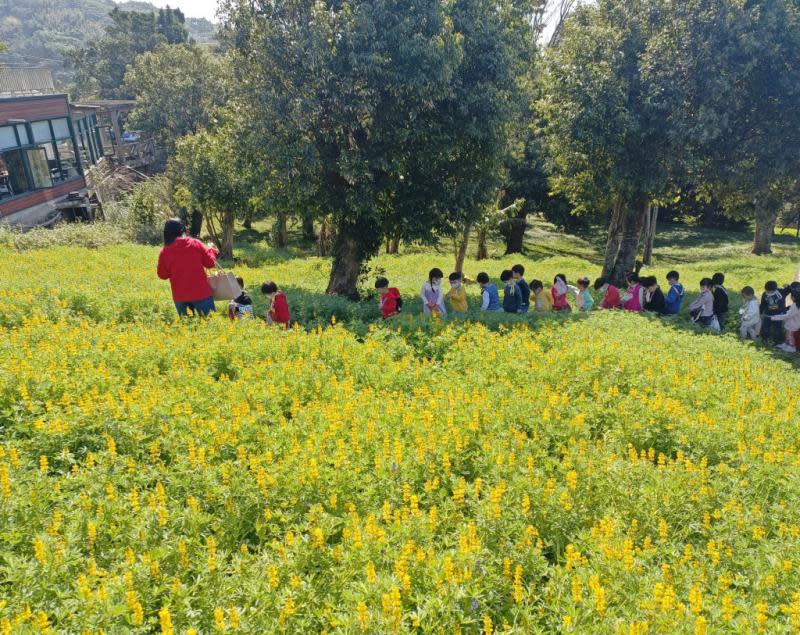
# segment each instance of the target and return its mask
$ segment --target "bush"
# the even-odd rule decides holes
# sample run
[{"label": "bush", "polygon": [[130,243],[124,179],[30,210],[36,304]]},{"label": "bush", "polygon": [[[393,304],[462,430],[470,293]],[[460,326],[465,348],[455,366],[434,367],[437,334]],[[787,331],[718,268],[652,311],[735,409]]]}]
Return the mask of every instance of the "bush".
[{"label": "bush", "polygon": [[116,224],[107,222],[97,222],[93,223],[63,223],[49,229],[40,228],[24,232],[8,226],[0,226],[0,246],[17,251],[24,251],[59,246],[70,246],[90,248],[94,248],[125,243],[130,241],[132,237],[127,229]]}]

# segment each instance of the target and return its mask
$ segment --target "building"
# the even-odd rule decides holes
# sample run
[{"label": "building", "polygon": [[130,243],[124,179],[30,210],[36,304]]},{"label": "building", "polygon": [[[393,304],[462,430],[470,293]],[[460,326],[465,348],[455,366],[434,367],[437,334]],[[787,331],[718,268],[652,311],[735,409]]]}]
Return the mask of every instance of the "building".
[{"label": "building", "polygon": [[24,227],[32,227],[43,223],[56,214],[57,210],[85,197],[89,192],[93,167],[105,162],[115,167],[146,172],[154,156],[154,146],[140,139],[138,134],[124,131],[124,121],[135,102],[92,102],[71,106],[66,95],[56,91],[50,72],[45,69],[0,68],[0,221]]}]

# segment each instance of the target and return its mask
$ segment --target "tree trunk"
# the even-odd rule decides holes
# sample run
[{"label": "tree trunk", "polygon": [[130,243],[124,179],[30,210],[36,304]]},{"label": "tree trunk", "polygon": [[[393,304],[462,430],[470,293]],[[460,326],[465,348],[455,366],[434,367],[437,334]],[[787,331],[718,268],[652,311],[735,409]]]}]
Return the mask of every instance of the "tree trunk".
[{"label": "tree trunk", "polygon": [[288,243],[288,234],[287,225],[288,215],[284,212],[278,212],[276,222],[274,229],[274,237],[276,246],[280,248],[286,247]]},{"label": "tree trunk", "polygon": [[616,285],[625,284],[627,274],[635,270],[640,241],[644,227],[645,219],[649,203],[646,196],[641,195],[636,197],[624,215],[624,221],[621,240],[615,262],[609,277],[611,282]]},{"label": "tree trunk", "polygon": [[322,220],[318,239],[317,243],[318,247],[318,255],[321,257],[327,257],[331,255],[333,245],[334,233],[330,217],[326,216]]},{"label": "tree trunk", "polygon": [[202,230],[203,218],[203,213],[196,208],[192,208],[190,219],[190,225],[189,232],[191,237],[198,238]]},{"label": "tree trunk", "polygon": [[314,231],[314,214],[304,214],[302,220],[302,236],[304,241],[310,242],[314,242],[317,238]]},{"label": "tree trunk", "polygon": [[488,258],[488,248],[487,244],[488,230],[485,226],[480,226],[477,231],[477,245],[476,260],[483,260]]},{"label": "tree trunk", "polygon": [[463,268],[469,241],[471,230],[471,224],[467,224],[461,236],[456,239],[455,267],[454,271],[463,274]]},{"label": "tree trunk", "polygon": [[620,197],[615,200],[611,219],[608,230],[608,237],[604,264],[601,276],[606,279],[610,276],[617,258],[621,241],[624,221],[624,213],[625,209],[624,202]]},{"label": "tree trunk", "polygon": [[235,226],[235,215],[233,211],[226,210],[221,216],[220,257],[227,260],[233,260],[233,242]]},{"label": "tree trunk", "polygon": [[335,241],[334,248],[334,258],[326,294],[342,296],[350,299],[357,300],[359,296],[357,288],[358,281],[361,271],[363,253],[357,242],[340,231]]},{"label": "tree trunk", "polygon": [[246,217],[244,219],[242,223],[243,228],[247,230],[252,230],[252,216],[249,212]]},{"label": "tree trunk", "polygon": [[653,250],[656,233],[659,210],[658,206],[652,206],[648,205],[648,211],[646,215],[645,230],[645,241],[644,252],[642,262],[646,265],[651,265],[652,261]]},{"label": "tree trunk", "polygon": [[398,232],[394,237],[392,237],[389,243],[388,248],[388,253],[391,255],[395,255],[399,253],[399,249],[401,238]]},{"label": "tree trunk", "polygon": [[771,245],[775,226],[777,218],[777,215],[769,216],[770,217],[756,216],[754,242],[752,252],[757,255],[764,255],[772,253]]},{"label": "tree trunk", "polygon": [[527,227],[527,212],[522,211],[508,221],[508,229],[506,237],[506,249],[505,254],[508,255],[522,252],[523,248],[525,234]]}]

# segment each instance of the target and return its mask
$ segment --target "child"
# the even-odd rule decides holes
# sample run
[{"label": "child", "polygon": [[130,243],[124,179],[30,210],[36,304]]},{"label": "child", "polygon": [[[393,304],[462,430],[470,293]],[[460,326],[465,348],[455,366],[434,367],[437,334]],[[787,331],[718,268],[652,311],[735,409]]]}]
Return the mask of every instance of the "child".
[{"label": "child", "polygon": [[587,312],[593,308],[594,304],[594,299],[589,290],[590,281],[588,277],[578,278],[577,283],[576,294],[576,302],[579,310]]},{"label": "child", "polygon": [[427,317],[442,317],[446,315],[446,311],[444,299],[441,289],[441,285],[443,277],[443,273],[439,268],[434,268],[429,273],[429,280],[422,285],[421,295],[423,302],[424,315]]},{"label": "child", "polygon": [[643,306],[645,311],[651,312],[662,315],[666,314],[666,303],[664,295],[658,284],[656,276],[649,276],[639,280],[645,289],[644,304]]},{"label": "child", "polygon": [[264,283],[261,288],[262,292],[269,299],[270,303],[267,313],[267,321],[269,325],[278,324],[284,328],[288,328],[290,321],[290,313],[287,300],[283,292],[279,290],[275,282],[270,281]]},{"label": "child", "polygon": [[625,293],[622,298],[623,308],[628,311],[635,312],[641,312],[644,304],[644,288],[640,283],[639,276],[635,273],[630,273],[627,279],[628,285]]},{"label": "child", "polygon": [[693,321],[714,330],[718,331],[719,327],[715,317],[713,306],[713,294],[712,290],[713,284],[712,279],[705,278],[700,281],[700,294],[698,298],[690,304],[689,311]]},{"label": "child", "polygon": [[600,306],[601,309],[618,309],[622,308],[622,304],[620,294],[618,288],[610,284],[606,279],[601,277],[595,280],[594,287],[596,291],[600,291],[603,295],[603,299]]},{"label": "child", "polygon": [[537,312],[548,312],[552,311],[552,304],[551,295],[544,290],[543,283],[538,280],[533,280],[530,285],[535,299],[534,307]]},{"label": "child", "polygon": [[383,320],[387,320],[399,314],[402,309],[402,300],[398,289],[389,287],[388,279],[384,277],[376,278],[375,287],[379,295],[379,306]]},{"label": "child", "polygon": [[665,299],[665,313],[668,315],[677,315],[680,311],[685,294],[684,286],[679,282],[679,272],[672,270],[667,275],[667,281],[670,288]]},{"label": "child", "polygon": [[241,320],[250,319],[254,318],[253,301],[245,289],[243,279],[237,276],[237,282],[242,292],[236,299],[231,301],[228,306],[228,315],[231,320]]},{"label": "child", "polygon": [[800,291],[792,291],[791,296],[792,304],[787,312],[775,316],[771,318],[773,322],[783,322],[786,336],[786,341],[777,346],[779,349],[788,353],[796,353],[800,345]]},{"label": "child", "polygon": [[712,287],[714,311],[720,326],[720,331],[724,330],[726,320],[729,307],[729,298],[728,293],[724,286],[725,276],[721,273],[715,273],[712,277]]},{"label": "child", "polygon": [[468,305],[466,292],[463,286],[463,274],[459,272],[452,272],[449,277],[450,289],[445,297],[450,301],[453,312],[458,313],[466,313],[468,310]]},{"label": "child", "polygon": [[530,300],[531,290],[528,284],[524,279],[525,268],[522,264],[517,264],[512,267],[512,269],[514,280],[520,288],[521,294],[521,300],[522,300],[519,313],[528,313],[530,306]]},{"label": "child", "polygon": [[501,311],[498,289],[494,284],[490,283],[488,273],[482,272],[477,275],[477,280],[482,290],[482,298],[481,311],[491,311],[496,312]]},{"label": "child", "polygon": [[564,274],[557,274],[554,279],[553,286],[551,289],[551,293],[553,300],[552,306],[553,310],[569,312],[571,311],[571,307],[568,302],[567,296],[568,288],[567,280]]},{"label": "child", "polygon": [[503,310],[507,313],[517,314],[521,312],[522,295],[519,285],[515,282],[512,270],[504,270],[501,274],[500,278],[504,285]]},{"label": "child", "polygon": [[784,300],[783,296],[780,292],[776,281],[768,281],[765,285],[765,292],[761,295],[760,309],[762,317],[762,321],[761,336],[763,340],[771,340],[777,343],[780,341],[781,334],[781,330],[779,322],[773,322],[771,318],[784,313]]},{"label": "child", "polygon": [[761,323],[761,319],[759,303],[756,299],[754,289],[749,286],[745,286],[741,292],[743,306],[739,311],[741,316],[740,331],[740,337],[744,340],[755,340],[759,333]]}]

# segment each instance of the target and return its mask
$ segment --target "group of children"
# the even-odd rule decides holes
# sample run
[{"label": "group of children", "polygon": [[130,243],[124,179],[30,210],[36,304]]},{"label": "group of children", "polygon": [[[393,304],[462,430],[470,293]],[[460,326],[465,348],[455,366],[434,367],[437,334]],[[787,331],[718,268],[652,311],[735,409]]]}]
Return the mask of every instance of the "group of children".
[{"label": "group of children", "polygon": [[[291,318],[289,307],[285,294],[280,290],[275,282],[268,281],[262,284],[261,290],[268,300],[269,304],[266,314],[266,320],[269,325],[289,326]],[[245,289],[243,278],[239,277],[237,281],[242,292],[237,298],[231,301],[228,306],[228,314],[231,320],[253,319],[254,315],[253,302],[251,297]]]},{"label": "group of children", "polygon": [[[574,296],[577,310],[589,312],[595,305],[588,278],[581,278],[572,286],[563,274],[556,275],[548,292],[540,280],[525,282],[525,267],[519,264],[501,273],[502,293],[485,272],[479,273],[476,280],[481,289],[481,311],[521,314],[533,310],[540,312],[557,311],[571,312],[570,296]],[[743,339],[756,339],[760,337],[766,342],[776,343],[781,350],[793,353],[800,349],[800,281],[780,289],[774,280],[766,283],[759,303],[753,288],[748,286],[741,290],[743,305],[741,310],[740,335]],[[650,312],[660,315],[677,315],[681,310],[685,295],[678,271],[670,271],[666,277],[669,288],[665,295],[655,276],[639,276],[637,272],[629,274],[625,288],[618,288],[602,277],[594,281],[594,289],[602,294],[599,309],[620,309],[635,312]],[[465,314],[468,307],[463,275],[457,271],[449,275],[450,288],[446,293],[442,287],[444,273],[435,267],[429,273],[428,280],[422,285],[421,296],[425,316],[446,316],[449,311],[455,314]],[[687,307],[693,321],[716,332],[725,330],[729,309],[729,295],[724,285],[725,275],[716,272],[712,277],[700,280],[700,295]],[[397,315],[402,309],[402,299],[397,288],[391,287],[384,276],[376,281],[381,313],[385,320]]]}]

